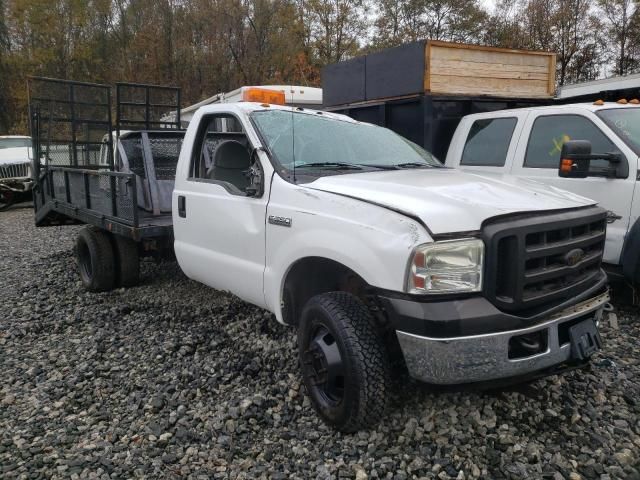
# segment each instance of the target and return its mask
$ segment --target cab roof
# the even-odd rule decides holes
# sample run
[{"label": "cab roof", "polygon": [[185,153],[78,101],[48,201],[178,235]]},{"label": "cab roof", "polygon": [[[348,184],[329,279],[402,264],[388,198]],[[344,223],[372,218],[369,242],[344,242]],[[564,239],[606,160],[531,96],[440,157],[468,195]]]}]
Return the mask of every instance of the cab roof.
[{"label": "cab roof", "polygon": [[636,109],[640,110],[640,105],[628,104],[620,104],[616,102],[606,102],[601,105],[597,105],[591,102],[587,103],[576,103],[561,105],[551,105],[498,110],[472,114],[467,116],[469,118],[485,118],[489,117],[493,114],[499,114],[507,112],[520,112],[524,113],[545,111],[552,110],[556,111],[566,109],[582,109],[586,111],[595,112],[611,109]]},{"label": "cab roof", "polygon": [[348,116],[319,110],[309,109],[301,107],[251,102],[235,102],[237,103],[215,104],[207,105],[200,108],[198,112],[205,114],[236,110],[248,114],[257,111],[277,110],[300,114],[316,115],[336,120],[345,121],[352,123],[360,123]]}]

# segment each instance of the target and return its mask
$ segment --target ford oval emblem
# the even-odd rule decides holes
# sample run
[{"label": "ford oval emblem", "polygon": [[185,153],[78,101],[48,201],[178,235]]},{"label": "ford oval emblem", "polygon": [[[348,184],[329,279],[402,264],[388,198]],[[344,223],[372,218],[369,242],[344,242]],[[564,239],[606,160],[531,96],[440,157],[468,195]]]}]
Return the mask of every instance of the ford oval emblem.
[{"label": "ford oval emblem", "polygon": [[566,265],[570,266],[574,266],[580,262],[585,256],[584,250],[577,248],[578,249],[573,249],[568,252],[564,257],[564,261]]}]

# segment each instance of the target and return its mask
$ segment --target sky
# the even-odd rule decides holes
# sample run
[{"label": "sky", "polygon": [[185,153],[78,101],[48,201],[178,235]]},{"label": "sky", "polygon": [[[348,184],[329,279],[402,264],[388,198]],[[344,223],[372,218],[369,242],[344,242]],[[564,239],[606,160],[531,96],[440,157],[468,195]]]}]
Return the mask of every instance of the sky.
[{"label": "sky", "polygon": [[481,3],[487,8],[492,10],[495,5],[496,1],[497,0],[481,0]]}]

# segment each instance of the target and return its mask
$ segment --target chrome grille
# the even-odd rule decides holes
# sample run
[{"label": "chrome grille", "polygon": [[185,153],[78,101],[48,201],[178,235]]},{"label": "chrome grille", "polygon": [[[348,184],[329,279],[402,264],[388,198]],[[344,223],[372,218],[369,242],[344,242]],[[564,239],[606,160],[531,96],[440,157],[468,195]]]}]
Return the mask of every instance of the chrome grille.
[{"label": "chrome grille", "polygon": [[27,178],[31,176],[30,171],[30,163],[26,162],[22,162],[24,163],[6,164],[0,165],[0,179]]}]

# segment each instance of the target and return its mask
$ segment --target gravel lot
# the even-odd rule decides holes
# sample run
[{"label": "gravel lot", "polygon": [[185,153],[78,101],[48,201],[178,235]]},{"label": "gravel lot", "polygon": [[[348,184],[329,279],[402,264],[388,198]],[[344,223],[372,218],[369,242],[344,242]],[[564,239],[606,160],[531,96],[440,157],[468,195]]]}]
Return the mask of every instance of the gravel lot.
[{"label": "gravel lot", "polygon": [[72,247],[77,227],[35,229],[31,209],[14,209],[0,214],[0,244],[5,256],[0,265],[1,314],[0,321],[0,478],[357,478],[459,478],[640,479],[640,320],[630,307],[618,309],[603,328],[605,350],[596,357],[591,368],[495,392],[439,391],[407,380],[387,416],[374,430],[344,436],[322,425],[305,398],[297,369],[294,331],[276,324],[266,312],[185,279],[175,263],[144,262],[142,286],[103,294],[89,294],[82,289],[75,270]]}]

